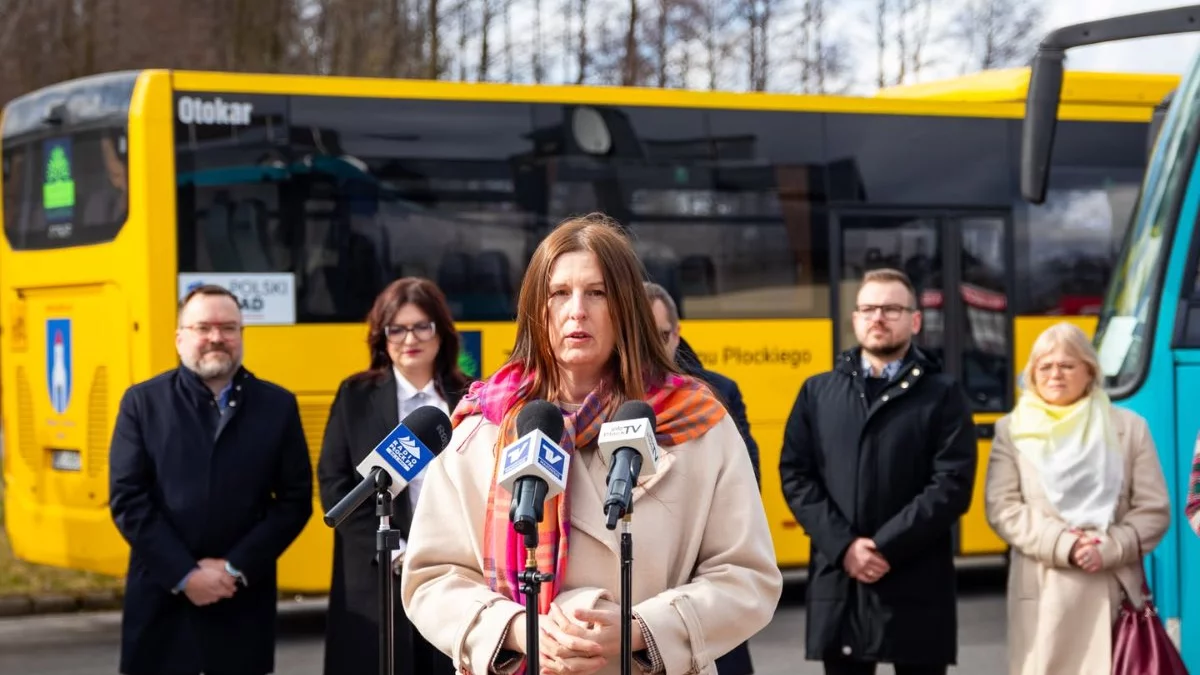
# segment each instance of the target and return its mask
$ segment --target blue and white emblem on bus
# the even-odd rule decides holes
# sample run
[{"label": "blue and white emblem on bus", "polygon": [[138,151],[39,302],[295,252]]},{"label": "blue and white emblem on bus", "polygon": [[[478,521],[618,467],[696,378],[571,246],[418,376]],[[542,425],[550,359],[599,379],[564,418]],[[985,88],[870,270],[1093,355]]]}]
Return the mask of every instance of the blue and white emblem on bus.
[{"label": "blue and white emblem on bus", "polygon": [[47,375],[51,404],[57,414],[65,414],[69,404],[72,391],[72,335],[70,319],[48,319],[46,325],[47,355]]}]

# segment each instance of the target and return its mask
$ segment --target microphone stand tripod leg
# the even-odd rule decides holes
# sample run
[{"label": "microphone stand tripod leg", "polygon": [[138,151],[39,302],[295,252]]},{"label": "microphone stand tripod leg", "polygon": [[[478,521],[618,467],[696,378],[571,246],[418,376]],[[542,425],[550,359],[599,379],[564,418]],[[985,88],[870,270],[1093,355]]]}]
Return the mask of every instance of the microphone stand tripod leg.
[{"label": "microphone stand tripod leg", "polygon": [[632,563],[633,559],[631,534],[630,530],[631,514],[627,512],[622,519],[620,548],[621,552],[621,632],[620,641],[621,675],[632,675],[632,601],[631,597],[632,577]]},{"label": "microphone stand tripod leg", "polygon": [[379,634],[379,675],[395,675],[395,665],[394,639],[395,631],[394,594],[394,574],[392,568],[392,552],[399,549],[400,532],[391,528],[392,497],[386,489],[378,493],[376,499],[376,513],[381,520],[377,534],[377,561],[379,569],[380,589],[379,605],[380,609]]}]

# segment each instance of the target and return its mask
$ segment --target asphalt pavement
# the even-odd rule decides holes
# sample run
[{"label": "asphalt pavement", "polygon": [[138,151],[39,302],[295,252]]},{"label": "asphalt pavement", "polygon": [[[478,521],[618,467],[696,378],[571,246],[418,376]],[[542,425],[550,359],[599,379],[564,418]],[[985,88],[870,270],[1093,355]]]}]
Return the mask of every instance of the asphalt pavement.
[{"label": "asphalt pavement", "polygon": [[[120,615],[115,612],[26,617],[0,620],[0,673],[48,675],[116,675],[118,662]],[[960,664],[950,672],[977,675],[1005,675],[1005,606],[1002,574],[991,571],[973,571],[961,573],[959,610]],[[788,584],[772,623],[750,642],[757,675],[822,675],[820,664],[803,661],[804,612],[802,584]],[[323,601],[282,604],[281,608],[276,673],[283,675],[322,675],[324,614]],[[880,675],[890,674],[891,668],[880,668]]]}]

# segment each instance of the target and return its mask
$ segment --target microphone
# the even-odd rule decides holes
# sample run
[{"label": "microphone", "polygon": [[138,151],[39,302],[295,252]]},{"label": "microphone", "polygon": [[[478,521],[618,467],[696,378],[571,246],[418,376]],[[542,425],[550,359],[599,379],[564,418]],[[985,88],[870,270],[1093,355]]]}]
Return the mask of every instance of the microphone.
[{"label": "microphone", "polygon": [[615,528],[617,521],[632,510],[632,489],[643,469],[648,469],[647,474],[654,475],[659,458],[659,450],[655,438],[656,418],[651,406],[643,401],[627,401],[619,407],[611,421],[602,424],[598,439],[598,446],[603,458],[610,466],[606,482],[608,489],[604,507],[607,518],[606,527],[611,530]]},{"label": "microphone", "polygon": [[570,458],[558,443],[562,436],[564,425],[561,411],[551,403],[539,399],[530,402],[523,407],[516,420],[519,438],[502,450],[504,456],[498,482],[513,495],[509,514],[515,530],[536,546],[537,524],[544,519],[544,502],[565,490]]},{"label": "microphone", "polygon": [[324,516],[325,524],[335,528],[375,492],[386,490],[395,498],[434,458],[436,452],[440,453],[449,443],[452,431],[449,418],[439,407],[428,405],[418,408],[404,418],[356,467],[363,480]]}]

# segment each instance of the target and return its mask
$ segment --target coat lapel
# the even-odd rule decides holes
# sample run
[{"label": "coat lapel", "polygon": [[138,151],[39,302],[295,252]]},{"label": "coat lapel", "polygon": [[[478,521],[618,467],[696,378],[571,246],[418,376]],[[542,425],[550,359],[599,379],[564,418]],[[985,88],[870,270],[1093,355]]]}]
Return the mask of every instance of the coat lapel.
[{"label": "coat lapel", "polygon": [[[571,524],[601,542],[619,556],[619,527],[613,530],[607,530],[604,503],[607,492],[608,465],[603,462],[598,450],[590,449],[582,452],[590,453],[590,465],[579,450],[573,457],[568,480],[572,495]],[[651,475],[642,474],[632,492],[633,506],[633,518],[637,519],[637,505],[670,471],[676,460],[675,453],[663,450],[660,455],[656,471]]]},{"label": "coat lapel", "polygon": [[598,450],[594,449],[582,450],[577,449],[571,459],[568,480],[569,488],[572,492],[570,518],[572,525],[603,544],[615,553],[619,555],[619,530],[607,530],[603,505],[606,489],[607,468],[601,460]]},{"label": "coat lapel", "polygon": [[373,390],[370,400],[370,405],[372,412],[372,424],[375,438],[382,440],[393,429],[399,424],[398,386],[395,377],[389,372],[388,377]]}]

